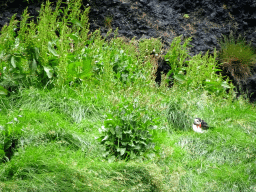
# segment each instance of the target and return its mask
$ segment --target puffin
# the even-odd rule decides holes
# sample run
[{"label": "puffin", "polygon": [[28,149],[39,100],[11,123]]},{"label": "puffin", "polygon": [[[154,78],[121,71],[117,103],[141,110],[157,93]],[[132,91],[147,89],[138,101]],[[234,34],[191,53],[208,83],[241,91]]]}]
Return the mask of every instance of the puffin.
[{"label": "puffin", "polygon": [[195,118],[194,121],[193,126],[193,130],[196,132],[200,133],[204,133],[209,127],[207,123],[203,120],[199,118]]}]

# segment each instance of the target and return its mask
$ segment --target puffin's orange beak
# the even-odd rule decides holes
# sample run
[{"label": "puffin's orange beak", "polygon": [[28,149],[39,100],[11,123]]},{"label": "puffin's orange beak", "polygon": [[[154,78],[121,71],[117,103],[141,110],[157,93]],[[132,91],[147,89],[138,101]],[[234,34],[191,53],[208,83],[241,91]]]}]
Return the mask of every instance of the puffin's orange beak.
[{"label": "puffin's orange beak", "polygon": [[201,129],[201,122],[199,126]]}]

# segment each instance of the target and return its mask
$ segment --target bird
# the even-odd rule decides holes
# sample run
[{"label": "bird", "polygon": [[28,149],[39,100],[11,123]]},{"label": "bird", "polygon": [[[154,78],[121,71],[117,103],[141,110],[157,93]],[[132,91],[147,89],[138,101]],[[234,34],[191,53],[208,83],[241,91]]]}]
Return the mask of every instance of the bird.
[{"label": "bird", "polygon": [[200,133],[204,133],[209,127],[207,123],[203,120],[199,118],[195,118],[194,121],[193,126],[193,130],[196,132]]}]

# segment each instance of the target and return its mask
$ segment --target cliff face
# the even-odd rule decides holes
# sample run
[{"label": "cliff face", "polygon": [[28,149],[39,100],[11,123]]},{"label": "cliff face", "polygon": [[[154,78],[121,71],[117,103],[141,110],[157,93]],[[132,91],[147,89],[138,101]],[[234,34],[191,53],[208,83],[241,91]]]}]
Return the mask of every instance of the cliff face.
[{"label": "cliff face", "polygon": [[[136,37],[138,38],[161,37],[166,44],[170,43],[175,36],[183,35],[185,37],[193,36],[191,55],[198,54],[200,51],[205,52],[209,49],[211,53],[215,47],[219,48],[218,40],[222,35],[228,35],[231,30],[243,35],[256,47],[256,0],[235,0],[231,1],[225,0],[197,0],[193,1],[187,0],[83,0],[84,6],[91,6],[90,16],[91,30],[100,29],[105,34],[111,27],[114,31],[118,27],[120,35],[130,38]],[[18,20],[25,7],[28,6],[28,10],[31,16],[37,16],[40,8],[40,2],[45,2],[42,0],[34,0],[35,3],[28,5],[26,0],[9,0],[0,2],[0,29],[6,23],[8,23],[10,17],[16,12]]]},{"label": "cliff face", "polygon": [[[214,0],[210,1],[169,0],[108,0],[104,1],[100,0],[92,0],[87,2],[92,6],[90,16],[91,29],[102,28],[102,31],[107,32],[106,28],[111,26],[114,29],[118,27],[120,34],[130,38],[135,36],[138,38],[161,37],[165,43],[170,43],[175,36],[183,35],[185,37],[192,36],[193,40],[192,43],[193,47],[191,51],[192,55],[197,54],[201,51],[204,52],[208,50],[213,51],[214,47],[219,48],[217,39],[221,37],[221,34],[228,35],[230,30],[237,31],[237,33],[242,34],[246,33],[247,40],[252,41],[252,45],[256,46],[256,34],[255,30],[256,24],[256,12],[252,11],[256,8],[256,1],[252,0],[242,1],[238,0],[234,1],[226,1]],[[110,26],[106,26],[106,20],[111,18],[111,22]]]},{"label": "cliff face", "polygon": [[[169,46],[175,36],[183,35],[183,37],[192,37],[190,54],[194,55],[201,52],[204,53],[209,50],[211,54],[215,48],[220,49],[218,41],[223,35],[228,35],[231,30],[245,37],[248,42],[251,41],[252,45],[256,48],[256,0],[235,0],[231,1],[227,0],[142,0],[83,0],[84,6],[91,6],[90,15],[90,25],[92,31],[100,28],[104,36],[111,27],[114,31],[118,27],[120,36],[124,36],[128,38],[144,38],[157,37],[161,38],[167,47]],[[27,5],[26,1],[14,0],[8,0],[1,4],[0,13],[0,28],[5,24],[14,13],[18,13],[17,18],[19,19],[22,12]],[[35,4],[30,4],[28,10],[31,16],[37,16],[41,0],[37,0]],[[250,82],[255,82],[255,75],[243,86],[253,87]]]}]

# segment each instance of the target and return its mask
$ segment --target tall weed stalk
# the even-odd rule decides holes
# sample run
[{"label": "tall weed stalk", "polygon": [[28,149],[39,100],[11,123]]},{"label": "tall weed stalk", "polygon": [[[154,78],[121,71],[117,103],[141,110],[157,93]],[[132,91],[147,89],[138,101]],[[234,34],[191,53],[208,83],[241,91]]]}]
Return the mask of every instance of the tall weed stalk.
[{"label": "tall weed stalk", "polygon": [[37,78],[38,84],[45,85],[51,80],[57,80],[54,85],[62,85],[66,83],[70,80],[68,74],[72,73],[73,76],[78,76],[80,68],[88,63],[80,61],[79,67],[75,67],[68,71],[68,65],[73,65],[77,66],[77,64],[69,61],[70,56],[82,50],[88,42],[87,37],[89,31],[88,16],[89,8],[82,10],[82,0],[74,0],[68,1],[66,7],[62,8],[61,6],[63,2],[59,0],[54,7],[49,1],[41,5],[40,13],[36,23],[32,20],[28,23],[29,16],[26,9],[23,14],[19,32],[17,34],[14,30],[19,22],[15,20],[15,16],[12,17],[9,26],[5,26],[2,30],[0,40],[3,46],[0,46],[1,50],[1,66],[0,68],[3,73],[1,81],[6,81],[7,77],[15,82],[17,76],[16,72],[21,74],[20,78],[27,79],[33,76],[33,83]]}]

